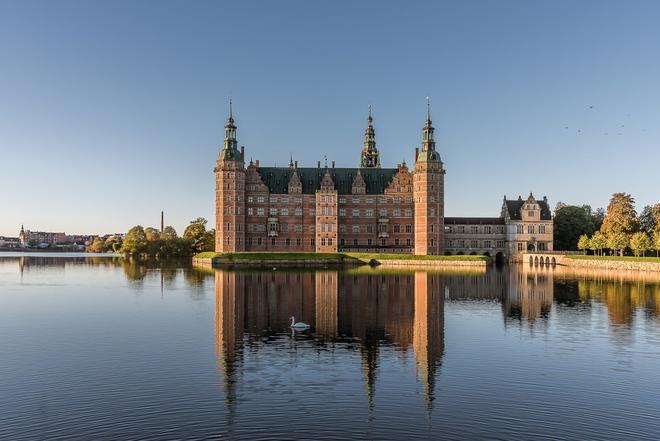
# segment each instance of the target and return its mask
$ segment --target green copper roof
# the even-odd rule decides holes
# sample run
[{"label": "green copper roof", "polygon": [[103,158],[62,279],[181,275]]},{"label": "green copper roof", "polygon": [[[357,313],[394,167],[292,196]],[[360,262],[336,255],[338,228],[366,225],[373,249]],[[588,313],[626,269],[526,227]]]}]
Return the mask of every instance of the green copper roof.
[{"label": "green copper roof", "polygon": [[[276,167],[261,167],[257,170],[261,178],[271,193],[281,194],[287,193],[289,180],[294,172],[294,168]],[[398,168],[360,168],[360,173],[365,181],[367,194],[383,194],[385,189],[390,183],[397,172]],[[304,194],[314,194],[319,188],[327,168],[297,168],[296,170],[302,182]],[[328,168],[336,188],[339,194],[351,194],[353,180],[358,170],[357,168]]]}]

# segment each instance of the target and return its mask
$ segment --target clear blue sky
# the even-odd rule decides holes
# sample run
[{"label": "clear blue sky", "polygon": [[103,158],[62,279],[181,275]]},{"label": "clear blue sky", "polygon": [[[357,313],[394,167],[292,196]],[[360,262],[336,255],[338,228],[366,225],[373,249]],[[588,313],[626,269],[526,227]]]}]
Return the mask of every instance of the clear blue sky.
[{"label": "clear blue sky", "polygon": [[133,225],[158,226],[160,209],[180,233],[189,220],[198,216],[213,218],[213,165],[222,142],[228,97],[233,96],[239,143],[246,146],[247,156],[260,159],[262,164],[286,164],[290,153],[304,165],[312,166],[325,155],[339,166],[357,166],[369,101],[373,104],[377,141],[383,166],[393,166],[404,158],[410,163],[414,147],[420,143],[427,94],[431,97],[439,149],[446,166],[446,215],[498,216],[502,196],[547,195],[552,206],[558,201],[604,207],[613,191],[632,192],[638,207],[660,200],[660,1],[629,1],[337,2],[197,2],[0,1],[0,234],[17,235],[21,222],[29,229],[89,233],[123,232]]}]

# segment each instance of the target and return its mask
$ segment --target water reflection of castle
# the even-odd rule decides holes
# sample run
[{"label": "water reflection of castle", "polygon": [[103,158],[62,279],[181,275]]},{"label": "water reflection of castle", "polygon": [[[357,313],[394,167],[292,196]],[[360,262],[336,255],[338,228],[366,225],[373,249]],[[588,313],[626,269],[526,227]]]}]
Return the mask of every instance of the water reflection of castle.
[{"label": "water reflection of castle", "polygon": [[215,275],[216,309],[216,348],[229,402],[235,398],[235,376],[242,359],[242,347],[265,333],[288,333],[288,317],[294,315],[296,319],[311,324],[320,344],[359,339],[365,386],[369,404],[373,404],[381,344],[388,344],[396,350],[406,352],[413,349],[416,362],[418,379],[422,383],[425,400],[430,403],[433,399],[436,373],[444,351],[444,291],[440,276],[421,272],[394,276],[341,274],[336,271],[329,271],[285,273],[277,272],[248,273],[217,271]]}]

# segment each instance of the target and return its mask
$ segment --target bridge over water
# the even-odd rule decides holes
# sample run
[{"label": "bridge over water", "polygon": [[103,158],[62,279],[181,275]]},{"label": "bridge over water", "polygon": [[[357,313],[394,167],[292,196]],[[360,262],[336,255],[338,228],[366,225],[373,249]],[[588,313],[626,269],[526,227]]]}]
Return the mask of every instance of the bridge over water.
[{"label": "bridge over water", "polygon": [[561,251],[545,251],[541,252],[527,252],[522,254],[522,262],[525,263],[536,266],[543,265],[553,266],[558,265],[565,265],[564,261],[567,255],[573,255],[582,254],[581,252]]}]

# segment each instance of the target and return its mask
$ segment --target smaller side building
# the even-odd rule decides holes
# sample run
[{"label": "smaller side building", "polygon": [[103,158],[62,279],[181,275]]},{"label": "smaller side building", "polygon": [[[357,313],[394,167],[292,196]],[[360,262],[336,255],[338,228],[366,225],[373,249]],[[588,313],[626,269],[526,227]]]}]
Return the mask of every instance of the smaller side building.
[{"label": "smaller side building", "polygon": [[520,196],[513,201],[504,197],[500,217],[445,217],[445,254],[475,254],[492,256],[500,260],[519,261],[523,253],[530,251],[553,251],[553,227],[552,214],[546,197],[537,201],[531,192],[526,201]]}]

